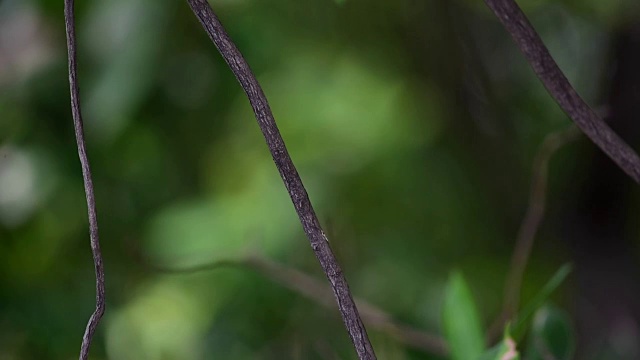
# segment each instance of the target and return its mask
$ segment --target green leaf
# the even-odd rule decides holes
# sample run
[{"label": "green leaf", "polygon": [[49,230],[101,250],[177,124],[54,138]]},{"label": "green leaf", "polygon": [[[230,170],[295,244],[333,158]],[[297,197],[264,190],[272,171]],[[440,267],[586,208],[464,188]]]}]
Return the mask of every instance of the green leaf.
[{"label": "green leaf", "polygon": [[539,292],[519,313],[514,322],[514,329],[513,333],[517,339],[523,334],[529,319],[533,314],[537,310],[544,304],[552,293],[559,287],[569,274],[571,272],[572,268],[570,264],[564,264],[552,277]]},{"label": "green leaf", "polygon": [[463,360],[478,359],[482,354],[485,348],[484,343],[484,338],[475,304],[470,291],[461,273],[454,271],[449,280],[445,292],[443,316],[444,332],[450,348],[453,360]]},{"label": "green leaf", "polygon": [[481,356],[480,360],[519,360],[520,358],[519,354],[516,348],[516,343],[513,339],[510,334],[510,329],[509,324],[505,330],[504,336],[502,341],[498,344],[487,351]]},{"label": "green leaf", "polygon": [[527,359],[532,360],[537,360],[550,359],[559,360],[572,359],[575,348],[575,338],[573,329],[570,322],[569,317],[563,310],[550,306],[546,306],[537,311],[535,315],[532,327],[527,354]]}]

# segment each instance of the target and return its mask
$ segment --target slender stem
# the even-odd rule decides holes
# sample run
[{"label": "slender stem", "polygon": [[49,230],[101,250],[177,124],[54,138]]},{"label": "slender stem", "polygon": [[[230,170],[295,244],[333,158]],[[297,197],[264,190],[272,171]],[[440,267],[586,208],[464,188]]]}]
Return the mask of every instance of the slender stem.
[{"label": "slender stem", "polygon": [[89,320],[83,338],[79,359],[84,360],[88,358],[90,346],[97,327],[105,311],[105,286],[103,262],[100,248],[95,199],[91,172],[86,150],[80,105],[79,90],[77,79],[77,65],[74,12],[74,0],[64,0],[64,10],[66,30],[71,106],[78,152],[82,168],[83,180],[87,203],[90,234],[90,242],[96,274],[96,308]]},{"label": "slender stem", "polygon": [[501,334],[504,323],[515,315],[518,306],[523,276],[529,259],[536,235],[545,213],[549,162],[554,154],[566,144],[578,138],[580,134],[579,129],[573,125],[565,129],[547,135],[538,151],[533,164],[533,171],[527,211],[521,223],[515,243],[515,248],[512,255],[510,267],[505,285],[503,309],[501,314],[497,317],[487,333],[490,344]]},{"label": "slender stem", "polygon": [[192,10],[219,51],[231,69],[244,90],[250,102],[261,130],[264,136],[276,166],[283,180],[313,250],[320,264],[330,283],[346,328],[360,359],[375,359],[376,357],[343,273],[331,249],[327,238],[321,227],[300,177],[289,155],[266,98],[258,82],[245,59],[227,34],[222,25],[206,0],[187,0]]},{"label": "slender stem", "polygon": [[485,0],[485,2],[498,18],[513,38],[538,77],[551,95],[563,110],[592,141],[603,151],[625,172],[638,183],[640,183],[640,159],[633,149],[628,146],[584,101],[576,92],[551,56],[547,48],[522,11],[514,0]]}]

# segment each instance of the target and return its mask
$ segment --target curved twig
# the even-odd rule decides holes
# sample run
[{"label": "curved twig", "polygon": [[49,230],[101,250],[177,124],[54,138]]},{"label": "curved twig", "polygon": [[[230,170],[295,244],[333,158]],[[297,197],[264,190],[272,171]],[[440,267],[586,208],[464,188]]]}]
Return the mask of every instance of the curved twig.
[{"label": "curved twig", "polygon": [[594,143],[603,151],[625,172],[638,183],[640,183],[640,159],[633,149],[628,146],[584,101],[576,92],[551,56],[547,48],[522,11],[514,0],[485,0],[485,2],[498,18],[513,38],[533,69],[548,91],[563,110]]},{"label": "curved twig", "polygon": [[345,277],[331,249],[327,238],[321,227],[300,177],[289,155],[279,131],[267,100],[258,82],[245,59],[229,37],[222,25],[206,0],[187,0],[194,13],[240,83],[250,102],[261,130],[264,136],[276,166],[283,180],[313,250],[322,267],[332,287],[344,323],[358,355],[360,359],[376,359],[375,354],[351,294]]},{"label": "curved twig", "polygon": [[515,243],[515,248],[512,255],[510,267],[505,286],[503,308],[501,313],[490,327],[486,336],[491,344],[502,332],[502,328],[506,321],[516,314],[521,288],[522,280],[539,226],[544,216],[546,203],[548,171],[549,162],[554,154],[566,144],[578,138],[580,131],[574,124],[567,128],[550,134],[546,136],[536,155],[533,165],[533,172],[527,211],[521,223]]},{"label": "curved twig", "polygon": [[100,248],[95,199],[91,172],[86,150],[79,96],[79,88],[77,80],[77,72],[74,11],[74,0],[65,0],[64,9],[68,56],[68,64],[72,114],[73,118],[78,152],[81,164],[88,211],[90,234],[90,240],[96,276],[96,308],[89,320],[84,333],[79,359],[84,360],[88,358],[89,351],[93,336],[105,310],[105,286],[103,262]]},{"label": "curved twig", "polygon": [[[251,270],[325,307],[332,308],[333,304],[331,289],[315,278],[303,272],[283,265],[258,255],[253,255],[234,260],[221,260],[191,267],[179,268],[163,266],[148,262],[143,257],[139,258],[144,264],[153,270],[168,274],[180,274],[214,270],[227,267],[234,267]],[[396,322],[390,314],[363,299],[355,298],[361,317],[367,325],[390,336],[399,342],[415,349],[421,350],[427,353],[442,356],[447,356],[449,351],[445,340],[440,336]]]}]

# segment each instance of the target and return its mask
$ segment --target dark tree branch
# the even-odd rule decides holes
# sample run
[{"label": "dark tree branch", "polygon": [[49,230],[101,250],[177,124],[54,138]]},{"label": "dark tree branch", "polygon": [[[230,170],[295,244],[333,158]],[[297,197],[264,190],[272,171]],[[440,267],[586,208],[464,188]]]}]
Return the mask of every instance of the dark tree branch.
[{"label": "dark tree branch", "polygon": [[507,279],[505,285],[502,313],[496,319],[487,332],[487,337],[492,344],[502,333],[504,324],[515,315],[518,306],[523,276],[528,262],[537,232],[544,216],[546,203],[548,171],[549,163],[553,155],[566,144],[578,138],[580,134],[579,129],[573,124],[569,128],[552,133],[546,136],[536,155],[533,165],[533,172],[528,207],[519,229]]},{"label": "dark tree branch", "polygon": [[79,96],[79,88],[77,80],[77,73],[74,10],[74,0],[64,0],[64,10],[66,30],[71,106],[78,152],[81,164],[88,211],[90,234],[90,240],[96,276],[96,308],[89,320],[83,338],[79,359],[84,360],[88,358],[89,351],[93,336],[105,310],[105,292],[103,263],[99,241],[96,206],[90,167],[86,151]]},{"label": "dark tree branch", "polygon": [[[298,270],[280,264],[258,255],[247,256],[237,260],[222,260],[197,266],[182,268],[168,267],[150,263],[138,255],[142,263],[155,271],[171,274],[182,274],[213,270],[228,267],[234,267],[251,270],[277,283],[290,290],[316,302],[324,307],[332,308],[334,303],[332,298],[331,289],[313,277]],[[421,350],[427,353],[442,356],[448,356],[448,347],[444,339],[437,335],[397,323],[390,314],[362,299],[354,298],[364,322],[369,326],[384,333],[402,343],[412,348]]]},{"label": "dark tree branch", "polygon": [[514,0],[485,0],[485,2],[503,24],[515,41],[533,69],[548,91],[564,111],[593,142],[625,172],[638,183],[640,183],[640,157],[589,107],[573,88],[552,57],[539,36]]},{"label": "dark tree branch", "polygon": [[248,98],[277,168],[283,180],[313,250],[323,269],[332,287],[344,323],[358,355],[360,359],[375,359],[376,357],[350,291],[345,277],[331,249],[327,238],[321,227],[300,177],[287,151],[266,98],[259,84],[245,59],[231,40],[206,0],[187,0],[192,10],[244,89]]}]

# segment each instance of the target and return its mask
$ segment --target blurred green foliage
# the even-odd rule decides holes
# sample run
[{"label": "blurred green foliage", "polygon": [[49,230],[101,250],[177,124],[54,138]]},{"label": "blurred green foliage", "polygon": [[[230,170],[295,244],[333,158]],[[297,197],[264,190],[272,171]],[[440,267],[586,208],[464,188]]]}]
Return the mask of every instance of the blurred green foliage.
[{"label": "blurred green foliage", "polygon": [[[380,307],[403,323],[440,334],[459,329],[441,318],[461,316],[463,307],[477,307],[478,319],[468,326],[472,332],[486,327],[500,310],[503,284],[517,228],[526,207],[531,161],[544,135],[569,123],[535,78],[501,27],[478,1],[213,0],[212,5],[261,81],[287,145],[356,296]],[[350,359],[355,357],[337,312],[328,310],[258,274],[233,268],[170,276],[154,270],[154,266],[194,266],[256,253],[323,279],[240,87],[183,1],[115,0],[77,3],[81,98],[96,193],[107,286],[107,311],[92,347],[92,359]],[[83,330],[94,305],[94,284],[81,173],[75,146],[69,103],[62,1],[47,0],[0,0],[0,359],[70,359],[77,356]],[[607,44],[616,25],[633,15],[634,1],[529,1],[520,2],[579,92],[596,106],[602,102],[599,86]],[[524,283],[524,301],[535,295],[569,255],[560,243],[536,249]],[[380,359],[436,359],[440,357],[412,349],[382,332],[369,330]],[[551,199],[559,195],[570,171],[579,169],[590,147],[585,141],[562,154],[562,165],[552,167]],[[539,310],[532,325],[533,342],[567,335],[569,319]],[[462,270],[468,285],[457,275],[446,293],[447,276],[454,267]],[[465,336],[475,354],[484,349],[483,340]],[[542,231],[540,238],[554,240],[552,233]],[[547,343],[555,351],[573,351]],[[555,300],[566,303],[561,290]]]},{"label": "blurred green foliage", "polygon": [[445,296],[443,308],[443,324],[447,341],[451,354],[452,360],[477,359],[484,353],[484,336],[482,331],[476,306],[467,284],[460,273],[452,274],[445,292]]},{"label": "blurred green foliage", "polygon": [[534,360],[539,360],[551,357],[558,360],[567,359],[573,359],[575,348],[574,330],[571,325],[571,322],[567,314],[563,311],[554,307],[549,306],[539,309],[534,318],[532,325],[528,358]]}]

